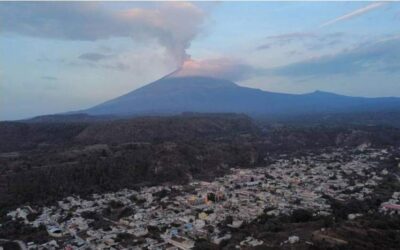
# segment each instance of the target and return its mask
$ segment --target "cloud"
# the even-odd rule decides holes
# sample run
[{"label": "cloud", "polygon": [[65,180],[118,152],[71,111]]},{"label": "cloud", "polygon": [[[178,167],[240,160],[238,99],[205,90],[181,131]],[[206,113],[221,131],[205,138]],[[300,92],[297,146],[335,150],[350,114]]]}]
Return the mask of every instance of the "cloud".
[{"label": "cloud", "polygon": [[172,74],[171,76],[175,77],[194,76],[205,76],[218,78],[231,80],[236,81],[245,80],[255,75],[260,73],[260,70],[255,68],[250,65],[243,62],[239,60],[228,58],[219,58],[217,59],[212,59],[197,61],[189,59],[185,61],[181,68]]},{"label": "cloud", "polygon": [[301,32],[295,32],[291,33],[286,33],[277,35],[269,36],[265,37],[268,41],[268,43],[261,45],[257,47],[257,50],[261,50],[268,49],[272,47],[277,45],[280,46],[286,45],[295,41],[303,41],[303,40],[316,37],[317,36],[313,33]]},{"label": "cloud", "polygon": [[352,49],[346,50],[336,54],[318,57],[296,63],[291,64],[270,70],[275,74],[292,77],[305,76],[319,76],[341,74],[352,74],[363,71],[369,70],[391,72],[400,72],[400,37],[394,37],[396,38],[382,40],[371,44],[364,45],[360,45]]},{"label": "cloud", "polygon": [[96,62],[105,59],[107,59],[113,56],[111,55],[107,55],[99,53],[83,53],[85,54],[81,54],[78,58],[83,60],[94,61]]},{"label": "cloud", "polygon": [[259,50],[263,50],[271,48],[271,45],[269,44],[264,44],[259,46],[255,49]]},{"label": "cloud", "polygon": [[346,34],[342,32],[336,32],[332,33],[318,34],[317,38],[312,41],[310,41],[305,45],[307,49],[312,50],[319,50],[327,48],[331,48],[334,46],[341,44],[346,38]]},{"label": "cloud", "polygon": [[369,12],[379,8],[385,5],[387,3],[385,2],[376,2],[374,3],[368,4],[368,5],[351,12],[342,16],[336,18],[332,20],[326,22],[320,25],[320,28],[332,25],[336,23],[354,18],[365,14]]},{"label": "cloud", "polygon": [[262,50],[269,49],[275,46],[282,46],[287,45],[293,43],[299,43],[304,44],[306,48],[311,49],[319,49],[336,44],[340,43],[341,39],[346,35],[342,32],[325,33],[319,32],[321,33],[305,32],[294,32],[292,33],[286,33],[267,37],[268,42],[264,44],[257,47],[256,50]]},{"label": "cloud", "polygon": [[124,71],[130,70],[131,67],[128,65],[124,63],[120,62],[117,62],[113,64],[100,65],[100,67],[107,69],[115,70]]},{"label": "cloud", "polygon": [[116,10],[112,11],[103,7],[99,3],[89,2],[19,2],[15,3],[0,3],[1,32],[16,33],[23,35],[37,37],[70,40],[92,41],[114,37],[129,37],[138,41],[157,40],[175,60],[178,65],[188,58],[186,51],[192,41],[200,31],[206,15],[201,9],[191,3],[183,2],[171,2],[159,3],[156,8],[134,8],[123,10]]},{"label": "cloud", "polygon": [[58,78],[57,77],[49,76],[43,76],[40,78],[44,80],[53,81],[58,80]]},{"label": "cloud", "polygon": [[299,39],[310,38],[317,36],[313,33],[305,32],[294,32],[292,33],[288,33],[277,35],[271,36],[267,36],[267,39],[277,40],[284,41],[291,41]]},{"label": "cloud", "polygon": [[[84,53],[77,58],[81,60],[72,60],[64,58],[52,58],[44,57],[36,59],[38,62],[54,64],[60,64],[64,66],[79,68],[83,68],[85,67],[95,69],[103,69],[123,71],[131,70],[131,66],[124,62],[120,62],[116,56],[112,55],[106,55],[95,53]],[[107,59],[110,58],[117,59],[112,61],[107,61],[107,63],[103,62],[103,59]],[[42,79],[49,80],[57,80],[50,77],[42,77]]]}]

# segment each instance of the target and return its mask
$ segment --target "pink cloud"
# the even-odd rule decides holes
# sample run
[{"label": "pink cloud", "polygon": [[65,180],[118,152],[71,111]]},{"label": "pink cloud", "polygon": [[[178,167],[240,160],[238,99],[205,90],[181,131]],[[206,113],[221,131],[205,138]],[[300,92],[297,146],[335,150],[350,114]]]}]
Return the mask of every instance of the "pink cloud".
[{"label": "pink cloud", "polygon": [[204,76],[238,81],[246,79],[255,73],[256,70],[251,66],[239,60],[228,58],[220,58],[216,59],[199,60],[201,61],[189,59],[184,62],[181,68],[180,68],[170,76],[176,77],[193,76]]}]

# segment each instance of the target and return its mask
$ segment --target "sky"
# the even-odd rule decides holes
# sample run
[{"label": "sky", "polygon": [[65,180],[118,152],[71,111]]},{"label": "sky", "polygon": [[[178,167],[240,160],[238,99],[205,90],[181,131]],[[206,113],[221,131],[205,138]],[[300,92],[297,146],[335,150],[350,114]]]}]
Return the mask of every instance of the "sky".
[{"label": "sky", "polygon": [[354,96],[378,97],[385,96],[400,96],[400,2],[342,2],[62,2],[0,2],[0,120],[11,120],[88,108],[138,88],[173,72],[175,76],[204,75],[232,80],[240,85],[269,91],[301,94],[319,90]]}]

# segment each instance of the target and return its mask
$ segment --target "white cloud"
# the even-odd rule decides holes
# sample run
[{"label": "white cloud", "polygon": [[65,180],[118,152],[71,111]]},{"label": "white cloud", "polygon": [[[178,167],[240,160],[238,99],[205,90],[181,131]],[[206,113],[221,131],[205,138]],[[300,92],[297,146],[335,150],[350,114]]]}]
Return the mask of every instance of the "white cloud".
[{"label": "white cloud", "polygon": [[351,19],[369,12],[373,10],[377,9],[385,5],[387,3],[385,2],[374,2],[376,3],[372,3],[366,6],[351,12],[342,16],[338,17],[334,19],[324,23],[320,25],[320,28],[332,25],[339,22]]}]

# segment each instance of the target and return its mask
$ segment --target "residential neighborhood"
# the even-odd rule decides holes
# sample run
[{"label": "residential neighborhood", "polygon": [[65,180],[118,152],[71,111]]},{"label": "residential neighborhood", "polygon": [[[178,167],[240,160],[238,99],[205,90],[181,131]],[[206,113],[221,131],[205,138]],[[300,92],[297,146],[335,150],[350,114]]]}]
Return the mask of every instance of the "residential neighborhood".
[{"label": "residential neighborhood", "polygon": [[[270,159],[273,163],[265,167],[248,169],[232,168],[230,173],[211,182],[193,181],[186,185],[165,185],[145,187],[138,190],[130,190],[126,189],[111,193],[95,194],[87,198],[71,196],[59,201],[57,205],[49,207],[33,208],[29,206],[21,207],[7,214],[14,220],[20,220],[34,227],[45,226],[51,240],[44,244],[26,241],[27,249],[167,249],[192,249],[198,240],[203,239],[218,245],[231,238],[232,231],[253,220],[265,212],[271,216],[288,215],[298,208],[313,211],[313,216],[328,216],[332,211],[327,197],[333,197],[337,200],[344,201],[352,199],[365,200],[374,192],[374,187],[378,185],[384,176],[388,174],[388,170],[381,168],[378,162],[387,158],[391,153],[387,150],[365,148],[361,147],[348,152],[343,149],[337,149],[318,154],[312,153],[296,158],[289,157],[283,154],[274,159]],[[392,199],[382,204],[382,212],[398,211],[400,193],[394,193]],[[236,248],[261,246],[264,242],[249,235]],[[294,235],[281,244],[294,244],[302,239]],[[349,221],[364,214],[349,214]]]}]

